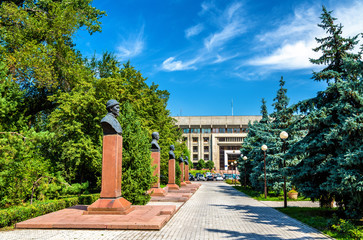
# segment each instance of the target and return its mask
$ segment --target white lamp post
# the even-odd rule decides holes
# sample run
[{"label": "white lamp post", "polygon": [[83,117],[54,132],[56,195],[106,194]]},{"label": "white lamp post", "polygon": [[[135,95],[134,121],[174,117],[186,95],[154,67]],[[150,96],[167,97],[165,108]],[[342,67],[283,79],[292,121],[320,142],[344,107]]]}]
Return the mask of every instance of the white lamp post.
[{"label": "white lamp post", "polygon": [[247,178],[246,174],[247,176],[246,167],[246,160],[248,159],[247,156],[243,156],[243,160],[245,161],[244,165],[245,175],[245,184],[244,184],[246,187],[247,183]]},{"label": "white lamp post", "polygon": [[262,145],[261,148],[261,149],[264,153],[264,189],[265,199],[267,199],[267,188],[266,173],[266,150],[268,149],[266,145]]},{"label": "white lamp post", "polygon": [[[288,133],[284,131],[283,131],[280,133],[280,137],[283,141],[283,152],[285,155],[286,147],[286,140],[288,137]],[[284,192],[284,208],[288,207],[287,206],[287,201],[286,184],[286,177],[285,175],[283,176],[284,180],[283,190]],[[286,167],[285,156],[283,156],[283,165],[284,169]]]}]

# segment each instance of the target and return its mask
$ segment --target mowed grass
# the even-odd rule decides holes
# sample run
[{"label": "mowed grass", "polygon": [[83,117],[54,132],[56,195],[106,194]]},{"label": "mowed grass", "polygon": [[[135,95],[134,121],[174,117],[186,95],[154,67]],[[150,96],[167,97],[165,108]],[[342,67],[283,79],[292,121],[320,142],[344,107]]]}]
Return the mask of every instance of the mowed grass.
[{"label": "mowed grass", "polygon": [[[280,195],[283,193],[277,193],[272,191],[268,192],[267,197],[266,199],[263,193],[256,191],[249,187],[238,186],[234,186],[234,188],[248,195],[254,199],[261,201],[283,201],[284,199],[283,195]],[[287,201],[310,201],[310,198],[306,198],[302,196],[298,196],[298,199],[296,200],[287,198]]]}]

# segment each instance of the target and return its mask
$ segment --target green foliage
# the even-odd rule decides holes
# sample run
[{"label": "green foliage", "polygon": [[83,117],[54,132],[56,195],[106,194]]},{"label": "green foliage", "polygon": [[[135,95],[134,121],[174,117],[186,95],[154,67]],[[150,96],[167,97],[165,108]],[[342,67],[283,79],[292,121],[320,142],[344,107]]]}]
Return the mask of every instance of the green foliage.
[{"label": "green foliage", "polygon": [[294,218],[306,224],[319,230],[335,239],[362,239],[363,230],[362,226],[359,226],[359,224],[353,224],[352,222],[337,218],[338,211],[336,209],[318,208],[289,207],[287,208],[275,208],[278,210],[289,216]]},{"label": "green foliage", "polygon": [[196,168],[197,170],[201,170],[205,168],[206,166],[206,164],[204,160],[202,159],[200,159],[197,164]]},{"label": "green foliage", "polygon": [[96,90],[90,85],[85,85],[74,88],[71,92],[65,92],[58,95],[53,95],[50,99],[59,103],[58,107],[49,115],[47,128],[56,135],[49,143],[50,152],[49,153],[49,158],[52,159],[52,164],[55,170],[61,172],[67,182],[72,183],[77,183],[89,182],[92,189],[96,189],[100,186],[100,182],[102,159],[102,131],[100,125],[100,121],[103,116],[99,113],[105,112],[104,107],[104,101],[96,96]]},{"label": "green foliage", "polygon": [[10,226],[10,225],[32,218],[46,214],[52,212],[76,205],[78,202],[78,197],[73,198],[57,200],[52,200],[44,202],[34,203],[33,205],[25,206],[19,206],[7,209],[0,210],[0,227]]},{"label": "green foliage", "polygon": [[21,4],[17,5],[10,1],[2,1],[0,8],[0,54],[5,60],[9,70],[15,80],[26,90],[27,98],[27,115],[31,117],[33,124],[37,116],[40,117],[42,113],[47,113],[55,107],[54,102],[49,101],[47,97],[53,95],[58,88],[64,91],[68,91],[76,85],[79,81],[87,76],[80,53],[74,49],[72,38],[76,31],[84,26],[90,34],[101,30],[99,20],[105,13],[91,6],[91,0],[60,1],[46,0],[40,1],[25,1]]},{"label": "green foliage", "polygon": [[[263,117],[259,122],[256,121],[252,124],[250,121],[248,125],[249,129],[248,136],[245,138],[241,148],[241,152],[243,155],[248,157],[248,161],[245,161],[239,158],[238,163],[238,168],[241,174],[241,179],[245,178],[245,173],[249,173],[248,179],[254,189],[262,190],[264,186],[264,154],[260,147],[264,144],[269,147],[271,143],[270,140],[273,139],[270,130],[271,126],[267,111],[266,103],[264,99],[262,99],[261,113]],[[269,148],[266,152],[269,154]]]},{"label": "green foliage", "polygon": [[[344,210],[347,216],[360,218],[363,214],[363,148],[363,137],[363,120],[362,116],[363,108],[363,91],[362,80],[363,74],[362,61],[357,55],[353,56],[343,52],[350,49],[356,44],[355,38],[349,40],[341,37],[341,26],[334,25],[330,13],[323,8],[322,21],[321,25],[330,35],[319,42],[322,46],[317,48],[323,51],[322,58],[330,67],[314,74],[314,78],[320,77],[327,80],[334,79],[334,82],[330,82],[326,90],[318,93],[316,97],[298,103],[292,108],[305,114],[292,126],[298,130],[307,130],[307,133],[302,140],[293,145],[288,152],[288,157],[292,159],[301,158],[301,160],[293,169],[293,180],[299,191],[312,198],[327,202],[335,199],[342,210]],[[342,50],[342,54],[325,56],[328,52],[327,48],[334,52]]]},{"label": "green foliage", "polygon": [[332,11],[327,11],[323,5],[322,10],[323,12],[320,17],[322,21],[318,26],[325,30],[328,36],[323,38],[316,38],[316,40],[320,45],[312,50],[316,52],[322,52],[322,56],[317,59],[309,59],[312,63],[320,65],[328,65],[322,71],[313,73],[313,80],[320,81],[324,80],[328,82],[332,79],[336,81],[341,78],[346,78],[347,75],[349,75],[348,71],[343,66],[344,58],[358,59],[359,55],[351,52],[351,51],[359,41],[357,41],[358,35],[351,38],[346,38],[342,37],[342,32],[343,26],[340,24],[334,24],[337,19],[331,16]]},{"label": "green foliage", "polygon": [[24,221],[28,219],[43,215],[52,212],[56,211],[73,206],[79,204],[89,205],[94,202],[99,198],[99,194],[93,194],[91,195],[81,195],[77,197],[65,198],[58,200],[51,200],[39,202],[40,201],[36,202],[31,205],[28,204],[23,206],[17,206],[5,209],[0,210],[0,228],[12,225],[18,222]]},{"label": "green foliage", "polygon": [[15,83],[11,78],[11,76],[7,75],[7,69],[2,61],[0,61],[0,132],[5,132],[18,131],[24,123],[25,121],[23,113],[24,111],[24,91],[21,90],[18,84]]},{"label": "green foliage", "polygon": [[182,172],[181,171],[178,161],[175,161],[175,182],[179,187],[181,186],[181,182],[180,180]]},{"label": "green foliage", "polygon": [[120,122],[123,130],[123,157],[122,180],[122,196],[126,199],[134,204],[142,205],[147,203],[150,197],[146,192],[156,180],[152,175],[151,161],[150,144],[148,138],[148,134],[142,127],[139,119],[135,113],[131,105],[127,101],[122,107],[120,112],[122,117]]},{"label": "green foliage", "polygon": [[[284,200],[283,196],[283,192],[281,191],[275,192],[277,191],[268,191],[267,198],[265,198],[264,193],[255,190],[249,186],[234,186],[234,188],[241,192],[242,192],[251,197],[254,199],[261,201],[282,201]],[[310,201],[310,198],[307,198],[303,196],[298,196],[298,199],[289,199],[288,197],[287,201]]]},{"label": "green foliage", "polygon": [[210,160],[205,163],[205,167],[209,169],[210,170],[212,170],[214,167],[214,162],[211,160]]},{"label": "green foliage", "polygon": [[340,219],[339,218],[338,223],[332,225],[331,227],[335,230],[340,234],[343,234],[348,236],[352,238],[353,239],[362,239],[363,237],[363,230],[361,227],[359,228],[350,222],[349,220]]},{"label": "green foliage", "polygon": [[38,178],[42,176],[49,176],[49,161],[43,157],[41,150],[42,145],[51,139],[52,134],[46,133],[47,132],[37,133],[32,130],[22,132],[23,135],[17,134],[0,134],[0,190],[0,206],[5,206],[20,203],[30,199],[32,191],[33,185]]}]

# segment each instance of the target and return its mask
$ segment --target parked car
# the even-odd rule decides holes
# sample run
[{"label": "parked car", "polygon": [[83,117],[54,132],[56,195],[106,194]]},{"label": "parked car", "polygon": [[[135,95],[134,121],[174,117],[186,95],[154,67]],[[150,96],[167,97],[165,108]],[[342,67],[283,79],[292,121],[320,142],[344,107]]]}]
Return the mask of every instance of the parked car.
[{"label": "parked car", "polygon": [[215,174],[215,180],[218,181],[223,181],[223,177],[219,174]]},{"label": "parked car", "polygon": [[190,173],[189,174],[189,181],[195,181],[195,177]]},{"label": "parked car", "polygon": [[224,174],[224,178],[225,180],[230,179],[234,178],[233,177],[232,174]]},{"label": "parked car", "polygon": [[213,175],[211,174],[209,175],[207,175],[206,178],[207,181],[214,181]]},{"label": "parked car", "polygon": [[197,181],[205,181],[206,180],[203,174],[199,173],[196,174]]}]

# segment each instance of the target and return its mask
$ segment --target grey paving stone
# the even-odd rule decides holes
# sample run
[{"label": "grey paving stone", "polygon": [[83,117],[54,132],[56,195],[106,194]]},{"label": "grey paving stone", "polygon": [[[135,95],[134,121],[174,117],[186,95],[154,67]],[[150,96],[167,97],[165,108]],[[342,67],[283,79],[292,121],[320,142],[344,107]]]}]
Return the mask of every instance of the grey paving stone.
[{"label": "grey paving stone", "polygon": [[164,228],[159,231],[95,230],[17,230],[5,232],[0,232],[0,240],[7,240],[38,239],[54,240],[62,239],[100,239],[104,240],[113,239],[172,240],[209,239],[207,240],[232,239],[268,239],[272,240],[283,239],[292,239],[296,240],[311,239],[331,239],[312,228],[279,212],[263,203],[250,198],[234,189],[230,186],[222,182],[204,182],[200,189],[187,201],[167,224]]}]

